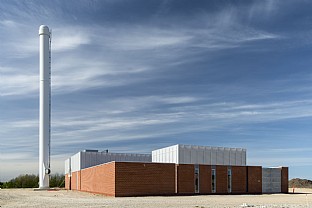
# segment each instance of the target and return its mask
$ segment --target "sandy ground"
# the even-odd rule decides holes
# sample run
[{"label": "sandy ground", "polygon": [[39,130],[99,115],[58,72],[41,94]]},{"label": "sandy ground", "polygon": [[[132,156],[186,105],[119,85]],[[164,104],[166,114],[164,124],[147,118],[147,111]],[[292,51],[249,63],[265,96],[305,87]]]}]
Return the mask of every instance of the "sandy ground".
[{"label": "sandy ground", "polygon": [[84,207],[108,207],[129,208],[133,207],[156,208],[168,207],[191,208],[225,207],[257,207],[261,208],[278,207],[312,207],[312,189],[295,189],[295,194],[282,194],[246,195],[212,195],[190,196],[152,197],[130,197],[118,198],[108,197],[87,193],[72,191],[61,190],[57,191],[34,191],[31,189],[0,189],[0,208],[13,207],[40,207],[44,208],[61,207],[69,208]]}]

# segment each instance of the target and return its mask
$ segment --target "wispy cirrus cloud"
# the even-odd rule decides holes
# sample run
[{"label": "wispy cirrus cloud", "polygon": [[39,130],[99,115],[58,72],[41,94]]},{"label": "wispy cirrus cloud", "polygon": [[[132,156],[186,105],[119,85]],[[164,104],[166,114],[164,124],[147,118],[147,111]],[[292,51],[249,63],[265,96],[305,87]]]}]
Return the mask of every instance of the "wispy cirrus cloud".
[{"label": "wispy cirrus cloud", "polygon": [[193,27],[179,28],[175,26],[169,29],[163,29],[155,27],[135,28],[107,28],[99,32],[93,32],[96,34],[103,34],[97,38],[100,44],[114,50],[158,50],[172,48],[176,48],[185,49],[197,47],[202,48],[208,48],[217,50],[235,47],[239,47],[249,42],[274,39],[279,39],[281,35],[255,29],[255,28],[243,26],[239,22],[235,21],[235,17],[231,16],[225,20],[220,20],[216,17],[212,17],[217,21],[206,21],[212,18],[210,15],[203,15],[196,18],[196,21],[203,22],[202,27]]},{"label": "wispy cirrus cloud", "polygon": [[[250,42],[271,39],[278,39],[278,35],[262,31],[249,27],[242,26],[237,19],[235,12],[229,13],[223,12],[212,17],[209,15],[200,15],[196,17],[196,21],[204,22],[209,19],[216,20],[204,24],[201,28],[192,27],[164,29],[156,27],[118,27],[110,25],[95,27],[83,26],[77,27],[61,27],[53,28],[52,51],[52,83],[56,91],[64,93],[102,86],[119,86],[147,79],[139,76],[130,80],[126,75],[123,79],[122,74],[137,73],[138,75],[147,70],[156,69],[163,66],[155,67],[155,63],[161,63],[165,66],[179,59],[192,60],[192,53],[197,56],[201,49],[206,49],[217,50],[229,48],[238,47]],[[24,38],[20,39],[16,32],[17,29],[22,34],[27,25],[10,20],[6,20],[1,23],[5,27],[4,34],[14,33],[9,39],[12,41],[6,41],[4,48],[7,48],[7,53],[21,58],[34,57],[38,56],[38,40],[33,33],[24,33]],[[22,69],[16,70],[16,75],[10,74],[3,92],[2,96],[23,94],[24,95],[33,93],[38,88],[34,86],[34,79],[38,72],[34,69],[38,66],[33,60],[32,65],[32,74],[25,74]],[[117,61],[113,54],[117,51],[130,51],[135,51],[130,54],[123,53]],[[154,60],[149,57],[145,60],[145,56],[151,56],[144,51],[150,51]],[[83,50],[84,46],[88,46],[88,56]],[[11,83],[14,79],[19,80],[16,85]],[[114,74],[120,76],[113,78],[111,76],[104,76]],[[133,54],[136,58],[141,57],[140,61],[133,59]],[[6,79],[5,73],[2,77]],[[172,51],[169,55],[168,50]],[[112,55],[108,54],[113,51]],[[127,67],[125,71],[125,64]]]},{"label": "wispy cirrus cloud", "polygon": [[0,97],[9,96],[22,95],[33,96],[33,93],[39,89],[38,84],[38,77],[35,75],[30,74],[30,75],[23,74],[19,74],[17,73],[12,75],[11,71],[10,73],[6,74],[1,74],[0,77],[1,82],[0,86],[1,88],[0,93]]},{"label": "wispy cirrus cloud", "polygon": [[[16,165],[23,159],[19,172],[37,169],[38,123],[39,51],[38,28],[43,22],[52,28],[52,163],[57,170],[62,171],[64,158],[83,148],[113,147],[125,152],[138,150],[148,152],[156,147],[185,142],[201,144],[250,147],[250,161],[267,165],[283,164],[287,150],[294,154],[298,143],[308,141],[310,131],[308,125],[312,117],[310,96],[312,92],[310,85],[311,74],[307,70],[310,65],[305,52],[297,42],[305,42],[305,51],[309,48],[311,31],[307,32],[308,25],[301,17],[310,13],[295,14],[292,8],[298,8],[302,1],[295,7],[289,0],[282,3],[274,1],[239,1],[235,3],[223,1],[190,4],[189,8],[183,8],[183,2],[165,1],[150,7],[148,2],[140,1],[140,8],[129,7],[122,1],[107,2],[63,1],[42,2],[38,1],[17,2],[5,1],[0,4],[0,61],[0,123],[1,143],[0,152],[7,161],[0,160],[7,167],[6,174],[17,172]],[[296,156],[290,163],[303,162],[304,156]],[[298,50],[283,50],[292,43]],[[261,161],[261,150],[269,157]]]},{"label": "wispy cirrus cloud", "polygon": [[[164,30],[156,28],[150,27],[152,28],[117,28],[105,29],[100,32],[103,35],[96,38],[95,39],[99,40],[99,44],[104,46],[108,46],[114,50],[151,50],[163,48],[174,47],[180,47],[188,43],[192,37],[187,34],[179,33],[179,31],[169,30]],[[99,34],[97,31],[96,34]]]},{"label": "wispy cirrus cloud", "polygon": [[77,28],[73,27],[65,27],[63,28],[52,28],[52,51],[57,53],[59,52],[76,49],[81,46],[90,44],[91,40],[91,34],[86,33],[86,31],[80,29],[83,29],[78,27]]},{"label": "wispy cirrus cloud", "polygon": [[[130,111],[122,111],[117,114],[109,114],[115,109],[116,101],[111,101],[111,105],[106,103],[105,110],[97,111],[93,113],[81,112],[82,116],[72,116],[69,111],[67,116],[60,118],[57,111],[53,121],[53,125],[55,136],[67,134],[74,138],[79,135],[83,137],[87,137],[96,132],[112,132],[115,130],[130,131],[137,130],[134,137],[141,138],[140,130],[147,129],[147,126],[160,126],[165,133],[167,128],[171,129],[170,134],[177,133],[181,133],[186,126],[192,126],[191,123],[196,125],[195,131],[202,130],[209,130],[209,128],[218,129],[223,129],[239,125],[257,123],[269,122],[286,119],[308,117],[312,117],[312,112],[308,109],[312,101],[288,102],[265,104],[246,105],[237,103],[217,103],[209,105],[199,105],[195,103],[189,103],[189,107],[172,107],[168,112],[150,112],[145,110],[149,108],[154,109],[160,104],[161,97],[150,98],[149,96],[144,105],[141,98],[140,104],[134,108],[131,107],[138,99],[123,100],[123,106],[129,106]],[[8,125],[17,128],[24,128],[33,125],[34,129],[38,122],[32,121],[25,125],[20,122],[9,123]],[[142,111],[142,114],[133,115],[128,113]],[[182,102],[170,102],[170,104],[176,104]],[[175,124],[175,126],[168,126],[168,124]],[[168,99],[164,96],[163,100]],[[180,100],[184,100],[183,96]],[[154,133],[150,132],[151,136]],[[90,142],[93,140],[87,140]]]}]

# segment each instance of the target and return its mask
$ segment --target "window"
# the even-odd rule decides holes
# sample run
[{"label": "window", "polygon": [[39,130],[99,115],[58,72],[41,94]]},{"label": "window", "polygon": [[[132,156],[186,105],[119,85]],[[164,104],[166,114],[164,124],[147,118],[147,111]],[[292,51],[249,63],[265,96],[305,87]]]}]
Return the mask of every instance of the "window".
[{"label": "window", "polygon": [[199,165],[197,164],[195,164],[194,169],[195,167],[195,172],[194,170],[195,176],[195,193],[199,193]]},{"label": "window", "polygon": [[216,171],[215,166],[213,166],[211,172],[211,181],[212,193],[216,193]]},{"label": "window", "polygon": [[227,173],[228,171],[227,175],[228,189],[228,193],[231,193],[232,189],[231,191],[232,183],[232,174],[231,167],[228,167],[228,169]]}]

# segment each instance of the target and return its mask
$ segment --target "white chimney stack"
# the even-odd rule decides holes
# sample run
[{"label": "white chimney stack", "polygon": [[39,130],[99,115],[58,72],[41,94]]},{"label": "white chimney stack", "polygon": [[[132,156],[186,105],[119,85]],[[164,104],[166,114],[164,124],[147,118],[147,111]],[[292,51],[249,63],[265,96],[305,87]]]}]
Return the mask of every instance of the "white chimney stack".
[{"label": "white chimney stack", "polygon": [[50,123],[51,101],[50,97],[51,89],[50,79],[51,69],[50,39],[51,34],[49,29],[46,25],[41,25],[39,29],[40,49],[40,110],[39,115],[40,113],[39,130],[39,189],[49,189],[50,160]]}]

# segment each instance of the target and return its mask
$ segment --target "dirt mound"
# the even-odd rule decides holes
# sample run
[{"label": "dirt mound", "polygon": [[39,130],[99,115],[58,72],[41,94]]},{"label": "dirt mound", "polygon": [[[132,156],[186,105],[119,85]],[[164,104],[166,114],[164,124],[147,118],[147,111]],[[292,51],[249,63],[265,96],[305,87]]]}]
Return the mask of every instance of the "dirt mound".
[{"label": "dirt mound", "polygon": [[312,188],[312,181],[307,179],[293,178],[295,179],[291,179],[289,182],[289,187],[292,188],[292,187],[299,188]]}]

